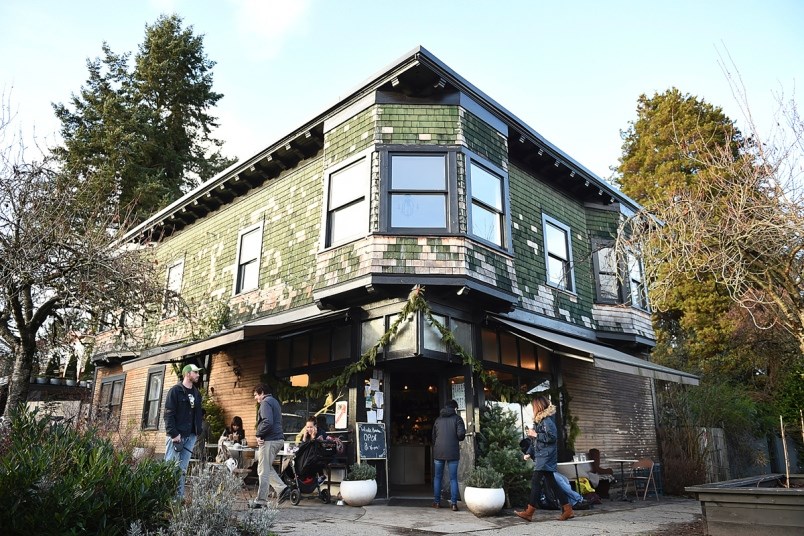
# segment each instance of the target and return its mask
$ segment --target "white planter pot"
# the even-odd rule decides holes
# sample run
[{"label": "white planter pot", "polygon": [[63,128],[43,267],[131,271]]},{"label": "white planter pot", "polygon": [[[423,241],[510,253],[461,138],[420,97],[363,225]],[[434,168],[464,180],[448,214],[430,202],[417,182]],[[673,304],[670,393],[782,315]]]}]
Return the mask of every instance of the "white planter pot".
[{"label": "white planter pot", "polygon": [[479,488],[467,486],[464,491],[463,500],[469,510],[478,517],[491,516],[496,515],[502,508],[505,502],[505,494],[503,488]]},{"label": "white planter pot", "polygon": [[358,481],[344,481],[340,483],[340,493],[343,500],[350,506],[364,506],[370,504],[375,498],[377,491],[377,485],[376,480],[362,480]]}]

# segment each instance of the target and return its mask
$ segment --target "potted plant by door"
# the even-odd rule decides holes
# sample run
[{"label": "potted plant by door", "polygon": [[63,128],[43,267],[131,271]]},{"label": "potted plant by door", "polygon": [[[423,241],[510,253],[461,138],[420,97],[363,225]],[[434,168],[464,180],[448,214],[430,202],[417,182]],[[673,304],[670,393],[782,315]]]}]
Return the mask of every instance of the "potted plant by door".
[{"label": "potted plant by door", "polygon": [[351,465],[344,480],[340,484],[340,493],[342,498],[345,503],[351,506],[364,506],[370,504],[374,499],[377,493],[376,474],[376,468],[370,464],[364,463],[359,463]]},{"label": "potted plant by door", "polygon": [[474,467],[467,476],[463,499],[468,509],[475,515],[479,517],[496,515],[502,508],[505,502],[505,493],[503,487],[503,476],[497,471],[489,467]]}]

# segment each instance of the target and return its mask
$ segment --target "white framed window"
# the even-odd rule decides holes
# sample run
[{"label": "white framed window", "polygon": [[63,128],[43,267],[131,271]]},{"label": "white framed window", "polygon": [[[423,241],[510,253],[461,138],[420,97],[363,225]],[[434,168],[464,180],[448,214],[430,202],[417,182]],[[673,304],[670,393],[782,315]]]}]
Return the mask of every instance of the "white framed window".
[{"label": "white framed window", "polygon": [[418,229],[447,230],[449,219],[449,182],[448,154],[433,152],[413,153],[390,153],[390,169],[388,185],[389,206],[390,210],[389,225],[390,229]]},{"label": "white framed window", "polygon": [[172,317],[178,315],[179,300],[183,279],[184,260],[181,260],[169,266],[167,272],[165,299],[163,306],[163,318]]},{"label": "white framed window", "polygon": [[325,247],[343,243],[366,235],[368,231],[368,212],[367,189],[370,173],[369,163],[370,159],[368,155],[363,155],[355,160],[327,174],[327,195],[326,218],[325,226],[326,230]]},{"label": "white framed window", "polygon": [[548,284],[557,288],[571,292],[575,290],[572,262],[571,231],[568,226],[548,216],[544,215],[542,219],[545,249],[545,259]]},{"label": "white framed window", "polygon": [[159,421],[164,380],[164,374],[165,366],[149,369],[146,387],[146,393],[143,412],[143,428],[148,429],[157,429],[159,425]]},{"label": "white framed window", "polygon": [[469,174],[468,181],[471,200],[470,224],[469,233],[474,236],[500,247],[505,247],[507,230],[505,204],[505,179],[501,174],[491,171],[489,167],[481,165],[473,159],[469,162]]},{"label": "white framed window", "polygon": [[259,284],[259,271],[263,232],[263,228],[262,223],[239,232],[237,254],[237,272],[235,282],[235,294],[237,294],[258,288]]}]

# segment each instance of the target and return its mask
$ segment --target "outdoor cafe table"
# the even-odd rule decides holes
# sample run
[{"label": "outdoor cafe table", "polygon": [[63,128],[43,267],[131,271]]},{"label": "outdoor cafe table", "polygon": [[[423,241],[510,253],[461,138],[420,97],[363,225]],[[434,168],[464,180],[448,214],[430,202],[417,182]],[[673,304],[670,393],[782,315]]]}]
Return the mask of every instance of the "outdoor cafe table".
[{"label": "outdoor cafe table", "polygon": [[624,475],[624,463],[634,463],[639,460],[633,459],[606,459],[607,464],[608,463],[612,462],[620,464],[621,482],[622,493],[621,498],[622,501],[627,501],[626,490]]},{"label": "outdoor cafe table", "polygon": [[[253,460],[256,449],[252,447],[245,447],[236,443],[226,444],[225,445],[228,450],[230,458],[234,459],[237,463],[238,468],[247,468],[245,464],[246,458],[249,457]],[[246,455],[250,453],[250,456]]]},{"label": "outdoor cafe table", "polygon": [[578,466],[584,464],[590,464],[590,468],[592,460],[580,460],[576,461],[572,460],[574,461],[556,463],[559,466],[570,466],[570,465],[574,466],[575,478],[575,488],[576,492],[580,494],[580,488],[579,477]]}]

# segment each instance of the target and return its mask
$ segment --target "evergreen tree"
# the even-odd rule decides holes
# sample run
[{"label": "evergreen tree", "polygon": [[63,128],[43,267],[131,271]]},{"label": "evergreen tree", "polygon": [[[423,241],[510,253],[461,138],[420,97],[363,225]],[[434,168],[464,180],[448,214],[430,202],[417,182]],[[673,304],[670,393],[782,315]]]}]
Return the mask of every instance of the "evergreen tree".
[{"label": "evergreen tree", "polygon": [[180,17],[163,15],[152,25],[146,25],[145,38],[134,58],[134,67],[129,69],[130,54],[115,54],[105,42],[102,47],[104,57],[86,61],[90,75],[78,95],[73,95],[68,105],[54,103],[54,110],[61,123],[61,133],[64,144],[54,151],[62,164],[66,176],[90,185],[105,195],[111,207],[126,207],[133,210],[138,219],[142,219],[176,199],[188,190],[232,164],[233,160],[221,156],[222,142],[210,136],[218,124],[209,111],[223,96],[212,89],[214,63],[204,53],[202,36],[195,35],[191,26],[184,28]]},{"label": "evergreen tree", "polygon": [[[621,189],[664,221],[667,207],[677,205],[693,189],[706,189],[712,202],[706,215],[714,227],[718,227],[718,219],[736,210],[732,200],[743,195],[761,197],[759,191],[741,193],[727,187],[730,175],[729,162],[737,162],[753,149],[754,140],[747,140],[720,108],[673,88],[649,98],[643,94],[638,100],[637,118],[623,134],[623,153],[618,170]],[[781,329],[758,329],[775,325],[771,314],[760,305],[748,310],[734,300],[734,291],[716,280],[716,275],[708,271],[693,273],[679,271],[671,264],[675,254],[689,255],[685,251],[662,256],[668,264],[657,268],[653,273],[662,278],[662,293],[651,293],[657,342],[653,355],[656,360],[671,366],[688,369],[726,381],[735,381],[768,395],[777,383],[777,375],[798,352],[795,338]],[[678,248],[678,243],[668,241],[662,247]],[[715,162],[708,155],[718,154],[722,160]],[[709,239],[699,231],[701,241]],[[676,228],[675,233],[688,232]],[[715,180],[716,174],[724,180]]]}]

